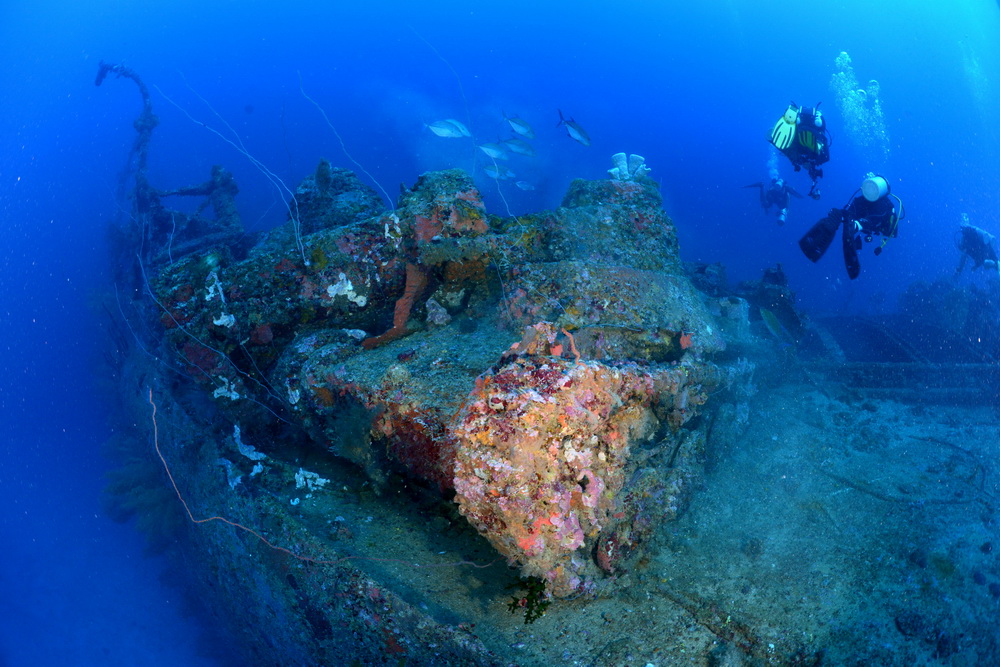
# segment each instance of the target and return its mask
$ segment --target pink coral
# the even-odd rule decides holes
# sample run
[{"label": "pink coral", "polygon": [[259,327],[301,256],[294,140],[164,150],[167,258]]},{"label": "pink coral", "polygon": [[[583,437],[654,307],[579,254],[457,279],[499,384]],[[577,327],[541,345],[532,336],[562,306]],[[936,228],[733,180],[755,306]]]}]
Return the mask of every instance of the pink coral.
[{"label": "pink coral", "polygon": [[614,511],[614,497],[624,484],[624,470],[631,442],[648,436],[655,425],[649,399],[652,394],[652,378],[633,367],[614,368],[597,362],[577,362],[541,355],[521,355],[482,378],[452,430],[459,441],[454,482],[461,510],[507,558],[522,565],[526,574],[546,577],[555,595],[569,595],[576,590],[591,560],[573,557],[578,552],[584,553]]},{"label": "pink coral", "polygon": [[461,513],[511,562],[521,565],[523,574],[545,578],[553,596],[568,596],[592,585],[594,577],[617,570],[647,530],[636,523],[647,493],[662,493],[659,474],[639,475],[641,486],[624,487],[635,471],[634,446],[669,427],[676,429],[690,419],[705,399],[700,382],[716,383],[709,369],[698,365],[642,366],[631,363],[612,365],[585,359],[568,360],[553,354],[563,349],[564,335],[554,325],[545,322],[527,327],[523,339],[510,347],[494,370],[481,376],[448,430],[455,439],[454,485]]}]

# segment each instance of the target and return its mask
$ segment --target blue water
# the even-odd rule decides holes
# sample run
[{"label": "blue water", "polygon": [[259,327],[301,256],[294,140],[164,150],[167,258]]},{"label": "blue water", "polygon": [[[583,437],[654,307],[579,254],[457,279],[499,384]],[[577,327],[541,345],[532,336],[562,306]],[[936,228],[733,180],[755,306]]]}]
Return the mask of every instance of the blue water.
[{"label": "blue water", "polygon": [[[336,137],[299,85],[324,108],[351,155],[391,194],[429,169],[483,166],[469,140],[435,138],[423,124],[454,117],[468,124],[481,143],[507,136],[501,113],[522,116],[535,126],[537,159],[513,159],[511,168],[537,188],[529,193],[476,174],[491,212],[520,213],[555,207],[573,177],[602,178],[619,150],[644,154],[678,229],[685,260],[726,263],[732,281],[754,277],[780,261],[807,312],[863,312],[894,308],[896,297],[910,282],[952,272],[958,260],[952,237],[962,215],[1000,235],[1000,134],[993,104],[1000,96],[1000,11],[993,0],[775,3],[729,0],[710,3],[637,2],[507,2],[501,3],[171,2],[168,9],[118,1],[38,2],[0,7],[0,321],[4,335],[0,350],[0,528],[5,546],[0,551],[0,665],[221,664],[225,640],[204,636],[197,609],[184,602],[178,574],[164,575],[165,562],[144,556],[141,537],[103,516],[99,496],[106,463],[99,450],[109,427],[95,385],[105,321],[93,295],[106,284],[106,223],[122,214],[116,192],[140,102],[132,82],[113,79],[94,87],[98,61],[126,63],[149,83],[160,124],[151,144],[150,180],[163,189],[203,182],[214,163],[232,169],[242,192],[237,200],[249,228],[265,228],[283,222],[282,198],[247,157],[201,125],[207,124],[235,141],[292,187],[324,158],[353,169]],[[835,142],[818,201],[794,200],[787,225],[779,228],[742,186],[766,177],[769,149],[764,136],[791,98],[804,105],[822,101]],[[795,242],[811,223],[848,199],[869,168],[885,174],[908,209],[899,236],[878,259],[864,253],[862,276],[850,285],[835,252],[815,266],[803,258]],[[842,131],[845,123],[829,84],[839,52],[849,52],[859,81],[879,80],[891,151],[886,160],[873,160]],[[594,142],[585,149],[556,127],[559,109],[585,127]],[[809,189],[805,174],[794,174],[782,157],[777,166],[800,192]]]}]

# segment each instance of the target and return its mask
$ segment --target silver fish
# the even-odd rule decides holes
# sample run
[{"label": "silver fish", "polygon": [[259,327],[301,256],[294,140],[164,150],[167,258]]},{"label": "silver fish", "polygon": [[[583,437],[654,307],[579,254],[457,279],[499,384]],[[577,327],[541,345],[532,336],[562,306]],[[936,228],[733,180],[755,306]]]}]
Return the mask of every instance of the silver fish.
[{"label": "silver fish", "polygon": [[508,180],[514,177],[515,173],[503,165],[491,166],[483,167],[483,172],[490,178],[497,180]]},{"label": "silver fish", "polygon": [[584,146],[590,146],[591,143],[590,138],[586,131],[577,123],[572,118],[567,121],[559,109],[560,121],[557,127],[561,124],[565,126],[570,137]]},{"label": "silver fish", "polygon": [[439,121],[426,125],[434,134],[440,137],[453,138],[467,137],[471,135],[466,127],[456,120],[448,119]]},{"label": "silver fish", "polygon": [[501,143],[513,153],[529,157],[534,157],[536,153],[533,147],[524,140],[517,138],[514,138],[505,140]]},{"label": "silver fish", "polygon": [[506,160],[508,159],[508,154],[502,145],[495,143],[486,143],[478,146],[486,155],[493,159]]},{"label": "silver fish", "polygon": [[449,123],[458,129],[462,136],[466,137],[470,137],[472,136],[468,128],[464,124],[457,120],[453,119],[447,119],[443,122]]},{"label": "silver fish", "polygon": [[532,127],[523,119],[515,117],[508,117],[504,112],[504,118],[515,133],[528,139],[535,139],[535,133]]},{"label": "silver fish", "polygon": [[516,181],[515,186],[524,191],[535,191],[535,186],[529,182],[523,181]]}]

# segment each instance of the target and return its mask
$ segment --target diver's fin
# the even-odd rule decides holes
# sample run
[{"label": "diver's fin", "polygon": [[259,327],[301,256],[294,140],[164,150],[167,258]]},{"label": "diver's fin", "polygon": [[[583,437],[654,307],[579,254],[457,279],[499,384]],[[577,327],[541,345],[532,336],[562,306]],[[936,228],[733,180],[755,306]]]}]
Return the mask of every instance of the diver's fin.
[{"label": "diver's fin", "polygon": [[770,133],[769,140],[779,151],[784,151],[790,146],[794,133],[793,129],[789,129],[782,118],[775,125]]},{"label": "diver's fin", "polygon": [[772,129],[769,140],[779,151],[784,151],[791,145],[794,139],[797,126],[796,122],[798,118],[798,108],[791,104],[783,115],[775,124]]},{"label": "diver's fin", "polygon": [[835,210],[828,216],[817,222],[799,241],[799,245],[805,256],[813,262],[817,262],[825,253],[835,236],[838,227],[841,223],[839,212]]},{"label": "diver's fin", "polygon": [[858,258],[856,240],[856,231],[854,225],[845,223],[842,232],[842,242],[845,266],[850,280],[856,279],[860,273],[860,263]]},{"label": "diver's fin", "polygon": [[763,181],[754,183],[742,186],[744,188],[759,188],[759,196],[760,204],[766,211],[769,207],[767,201],[766,192],[765,187]]}]

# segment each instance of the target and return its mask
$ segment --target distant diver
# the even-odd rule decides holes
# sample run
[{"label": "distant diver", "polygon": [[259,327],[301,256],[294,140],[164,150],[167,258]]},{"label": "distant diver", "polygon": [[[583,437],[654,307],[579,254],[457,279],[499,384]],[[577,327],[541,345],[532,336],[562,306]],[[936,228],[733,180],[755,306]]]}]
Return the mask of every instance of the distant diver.
[{"label": "distant diver", "polygon": [[827,216],[816,223],[799,241],[799,246],[808,259],[816,263],[824,254],[834,237],[838,227],[842,227],[842,241],[845,266],[850,279],[856,279],[860,272],[858,254],[863,242],[872,242],[875,235],[882,237],[881,244],[874,249],[874,254],[878,256],[889,240],[897,236],[899,223],[905,216],[902,204],[898,197],[890,193],[889,185],[884,177],[869,173],[863,182],[859,191],[855,192],[846,206],[841,209],[832,209]]},{"label": "distant diver", "polygon": [[973,263],[972,269],[973,271],[981,267],[994,271],[1000,271],[1000,265],[994,245],[995,237],[981,228],[971,225],[966,219],[956,233],[956,245],[961,254],[960,260],[955,273],[960,275],[966,264],[967,260],[971,259]]},{"label": "distant diver", "polygon": [[796,191],[781,178],[772,178],[766,187],[762,181],[744,186],[744,188],[758,188],[760,192],[760,203],[765,212],[770,212],[770,207],[774,205],[777,209],[777,225],[783,225],[786,221],[790,195],[801,199],[802,195]]},{"label": "distant diver", "polygon": [[786,110],[773,127],[768,137],[768,141],[790,160],[796,171],[806,168],[812,182],[808,195],[814,199],[820,199],[820,192],[817,187],[817,181],[824,174],[819,167],[830,159],[829,150],[831,142],[824,119],[818,108],[819,104],[814,107],[799,107],[792,101]]}]

